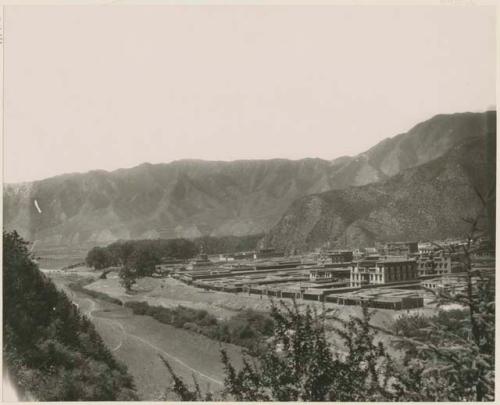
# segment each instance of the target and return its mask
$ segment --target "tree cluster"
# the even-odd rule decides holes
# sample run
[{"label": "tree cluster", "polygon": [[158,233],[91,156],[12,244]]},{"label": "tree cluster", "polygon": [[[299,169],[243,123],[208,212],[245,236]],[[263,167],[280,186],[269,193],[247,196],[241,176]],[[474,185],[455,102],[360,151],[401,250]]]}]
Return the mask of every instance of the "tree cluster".
[{"label": "tree cluster", "polygon": [[86,257],[86,262],[87,266],[92,267],[98,270],[113,266],[120,266],[127,264],[136,267],[140,274],[144,273],[149,274],[154,270],[154,265],[159,264],[163,258],[188,259],[194,257],[198,252],[198,247],[194,242],[184,239],[158,239],[154,240],[132,240],[115,242],[105,247],[95,247],[90,250]]},{"label": "tree cluster", "polygon": [[[198,249],[193,242],[183,239],[172,239],[168,240],[158,239],[156,240],[141,240],[119,241],[111,244],[105,247],[95,247],[88,252],[86,259],[87,266],[100,270],[115,266],[120,268],[119,274],[122,284],[127,291],[130,291],[135,283],[137,278],[153,275],[156,265],[160,264],[163,258],[187,259],[196,255]],[[106,278],[106,270],[102,274],[102,278]]]}]

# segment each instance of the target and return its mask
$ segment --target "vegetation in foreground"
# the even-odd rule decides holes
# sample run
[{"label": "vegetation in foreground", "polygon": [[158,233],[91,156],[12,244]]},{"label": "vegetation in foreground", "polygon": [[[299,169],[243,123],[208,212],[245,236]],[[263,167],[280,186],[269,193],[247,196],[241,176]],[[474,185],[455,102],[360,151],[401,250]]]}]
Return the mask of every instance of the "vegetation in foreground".
[{"label": "vegetation in foreground", "polygon": [[106,347],[90,321],[79,313],[77,309],[63,292],[58,291],[52,282],[41,273],[28,252],[25,241],[15,232],[3,233],[3,294],[4,299],[3,316],[4,323],[3,336],[3,346],[4,360],[13,379],[17,384],[21,395],[28,395],[42,401],[74,401],[79,400],[92,401],[137,400],[133,381],[123,364],[117,362]]},{"label": "vegetation in foreground", "polygon": [[[487,327],[481,328],[479,344],[470,334],[469,312],[465,310],[443,312],[432,318],[405,316],[390,330],[383,330],[370,324],[371,313],[364,307],[362,317],[352,317],[346,322],[326,312],[319,315],[308,308],[302,313],[296,305],[291,306],[281,303],[272,307],[273,331],[271,337],[267,339],[265,349],[243,358],[243,367],[236,370],[223,349],[221,355],[226,374],[223,391],[202,394],[196,381],[190,385],[175,374],[165,358],[161,358],[173,377],[173,382],[166,391],[175,393],[180,400],[301,401],[494,401],[494,332],[494,318],[489,318]],[[406,350],[407,355],[401,359],[390,356],[385,345],[376,339],[378,333],[387,333]],[[329,318],[337,319],[342,324],[334,330],[343,341],[342,348],[332,346],[326,339],[325,322]],[[429,339],[430,333],[435,333],[435,338]],[[443,320],[446,326],[439,326]]]}]

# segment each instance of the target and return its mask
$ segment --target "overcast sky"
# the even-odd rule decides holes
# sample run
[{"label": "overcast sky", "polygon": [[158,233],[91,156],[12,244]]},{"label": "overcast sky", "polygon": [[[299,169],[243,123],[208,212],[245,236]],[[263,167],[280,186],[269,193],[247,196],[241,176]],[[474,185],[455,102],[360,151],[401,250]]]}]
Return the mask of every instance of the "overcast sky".
[{"label": "overcast sky", "polygon": [[319,157],[327,159],[360,153],[384,138],[393,136],[436,114],[495,109],[495,10],[491,7],[452,7],[258,6],[152,7],[124,6],[7,7],[5,15],[5,181],[14,182],[38,179],[62,173],[136,166],[144,162],[165,162],[187,158],[218,160]]}]

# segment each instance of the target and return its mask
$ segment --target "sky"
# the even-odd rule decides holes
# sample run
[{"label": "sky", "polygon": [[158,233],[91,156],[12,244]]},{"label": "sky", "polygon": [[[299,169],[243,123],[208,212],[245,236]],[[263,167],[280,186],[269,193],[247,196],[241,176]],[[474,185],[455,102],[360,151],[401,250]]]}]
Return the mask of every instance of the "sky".
[{"label": "sky", "polygon": [[64,173],[135,166],[144,162],[158,163],[182,159],[220,160],[317,157],[327,159],[360,153],[385,138],[394,136],[437,114],[495,109],[495,28],[495,8],[484,6],[161,6],[9,6],[5,8],[4,89],[4,182],[32,181]]}]

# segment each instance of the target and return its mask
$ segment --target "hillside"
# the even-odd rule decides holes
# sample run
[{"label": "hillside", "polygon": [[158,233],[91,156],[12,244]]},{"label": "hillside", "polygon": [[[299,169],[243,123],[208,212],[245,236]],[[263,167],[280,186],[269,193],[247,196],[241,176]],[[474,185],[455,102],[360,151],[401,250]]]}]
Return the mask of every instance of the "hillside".
[{"label": "hillside", "polygon": [[[275,227],[266,235],[262,244],[291,250],[295,249],[304,250],[328,244],[332,247],[357,246],[370,246],[376,241],[405,240],[429,240],[463,236],[469,227],[462,219],[474,216],[482,206],[475,189],[485,197],[495,184],[495,173],[496,133],[490,133],[490,137],[474,137],[465,140],[444,155],[425,164],[404,171],[385,181],[368,185],[335,190],[304,197],[294,202]],[[489,224],[494,224],[494,202],[490,204]]]},{"label": "hillside", "polygon": [[57,290],[54,284],[42,273],[31,259],[25,242],[15,232],[3,233],[3,359],[5,365],[17,386],[21,399],[45,401],[91,401],[136,400],[137,396],[132,378],[123,364],[118,362],[104,344],[101,338],[88,318],[83,316],[78,309],[63,292]]},{"label": "hillside", "polygon": [[348,187],[368,184],[386,179],[401,171],[424,163],[443,155],[466,139],[483,137],[487,130],[485,115],[490,113],[468,113],[437,116],[416,126],[406,133],[385,140],[366,152],[354,157],[344,157],[330,161],[318,159],[306,159],[294,161],[281,159],[220,162],[186,160],[163,164],[145,164],[129,169],[122,169],[111,172],[96,171],[80,174],[67,174],[29,183],[6,185],[4,189],[4,227],[8,230],[16,229],[23,236],[41,246],[104,244],[120,239],[195,237],[202,235],[249,235],[267,231],[276,223],[294,201],[308,195]]}]

